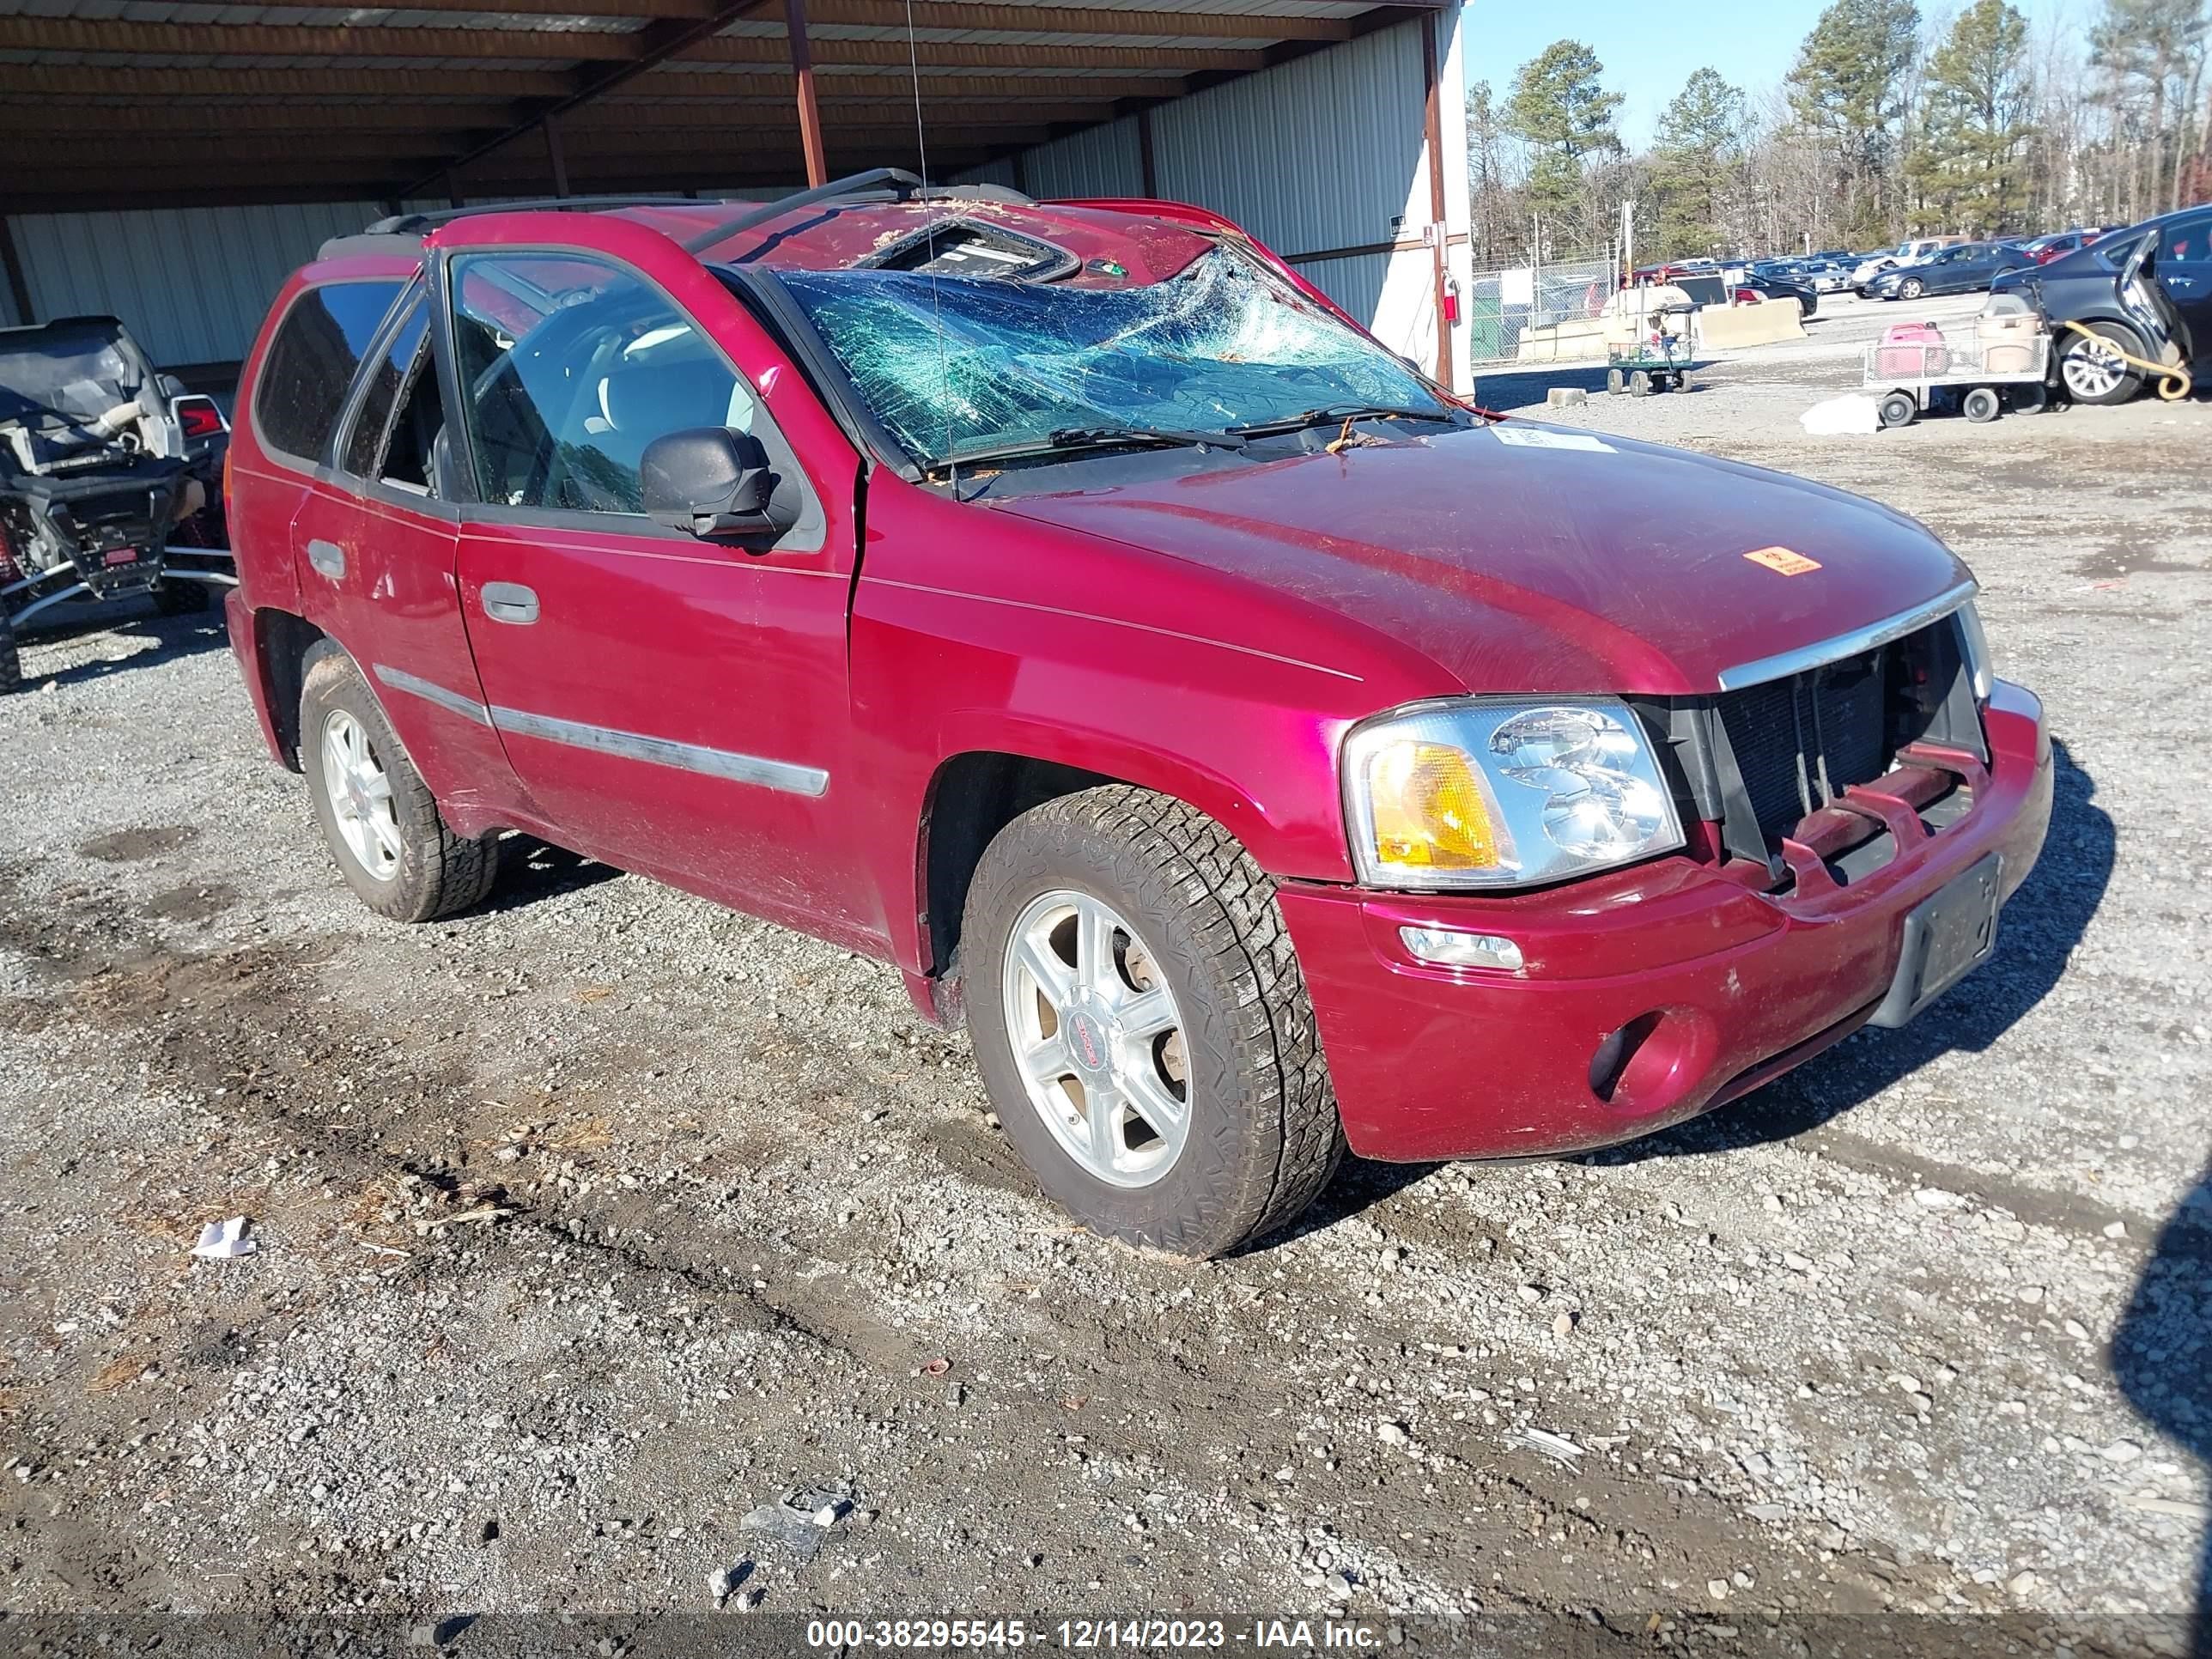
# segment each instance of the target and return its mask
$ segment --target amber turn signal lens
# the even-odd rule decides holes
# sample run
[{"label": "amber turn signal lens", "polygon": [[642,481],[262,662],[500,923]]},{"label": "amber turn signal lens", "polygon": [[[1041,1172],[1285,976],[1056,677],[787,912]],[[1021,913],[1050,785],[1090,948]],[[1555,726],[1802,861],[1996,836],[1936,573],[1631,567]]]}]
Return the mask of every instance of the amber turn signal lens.
[{"label": "amber turn signal lens", "polygon": [[1500,840],[1472,760],[1460,750],[1445,744],[1401,738],[1374,757],[1370,774],[1376,861],[1382,866],[1424,870],[1488,870],[1501,863]]}]

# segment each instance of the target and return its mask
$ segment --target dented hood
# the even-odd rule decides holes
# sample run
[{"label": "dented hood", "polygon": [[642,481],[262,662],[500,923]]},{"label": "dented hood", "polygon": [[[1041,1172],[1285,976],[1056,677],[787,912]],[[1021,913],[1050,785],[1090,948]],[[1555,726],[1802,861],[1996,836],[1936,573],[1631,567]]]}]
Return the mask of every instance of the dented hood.
[{"label": "dented hood", "polygon": [[[1724,671],[1843,635],[1924,605],[1969,579],[1963,565],[1923,526],[1875,502],[1797,478],[1674,448],[1516,422],[1468,429],[1079,491],[1006,497],[998,509],[1189,560],[1328,611],[1427,656],[1466,691],[1697,693],[1715,690]],[[1215,629],[1223,642],[1265,647],[1230,615]]]}]

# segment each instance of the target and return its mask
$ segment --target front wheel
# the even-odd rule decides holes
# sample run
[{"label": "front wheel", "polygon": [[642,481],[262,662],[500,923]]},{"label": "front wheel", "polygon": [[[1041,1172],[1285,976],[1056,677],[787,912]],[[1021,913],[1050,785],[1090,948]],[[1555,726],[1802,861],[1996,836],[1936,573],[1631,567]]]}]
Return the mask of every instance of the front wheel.
[{"label": "front wheel", "polygon": [[469,841],[453,835],[360,671],[344,653],[326,641],[310,654],[304,673],[300,728],[301,760],[319,824],[343,878],[369,909],[394,921],[422,923],[475,906],[489,892],[496,875],[497,848],[491,840]]},{"label": "front wheel", "polygon": [[1902,392],[1893,392],[1884,397],[1878,406],[1879,419],[1883,428],[1898,428],[1908,426],[1917,418],[1920,409],[1917,401],[1911,394]]},{"label": "front wheel", "polygon": [[1961,401],[1961,410],[1966,420],[1974,423],[1985,423],[1997,420],[2002,407],[1999,393],[1992,387],[1977,386],[1967,391]]},{"label": "front wheel", "polygon": [[1919,299],[1925,292],[1924,283],[1918,278],[1907,278],[1900,283],[1898,289],[1899,297],[1909,301]]},{"label": "front wheel", "polygon": [[1046,803],[1011,823],[986,849],[968,895],[962,945],[969,981],[965,1003],[979,1066],[1001,1121],[1046,1192],[1098,1234],[1196,1259],[1222,1255],[1290,1222],[1325,1188],[1344,1150],[1340,1126],[1310,1000],[1272,884],[1228,830],[1186,804],[1127,786],[1106,786]]}]

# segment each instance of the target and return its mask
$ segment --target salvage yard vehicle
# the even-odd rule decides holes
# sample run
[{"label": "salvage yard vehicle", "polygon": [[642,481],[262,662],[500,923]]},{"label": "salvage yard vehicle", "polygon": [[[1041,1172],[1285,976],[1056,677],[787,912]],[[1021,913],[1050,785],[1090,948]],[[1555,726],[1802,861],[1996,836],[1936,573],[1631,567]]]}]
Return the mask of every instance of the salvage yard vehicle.
[{"label": "salvage yard vehicle", "polygon": [[87,316],[0,331],[0,693],[21,684],[16,634],[21,625],[65,603],[148,595],[164,614],[205,608],[207,584],[227,585],[228,556],[216,489],[228,441],[228,423],[213,398],[192,396],[171,377],[159,374],[123,325],[114,318]]},{"label": "salvage yard vehicle", "polygon": [[241,586],[228,599],[230,635],[269,749],[301,771],[342,876],[379,915],[415,922],[466,911],[492,889],[502,832],[524,832],[896,963],[924,1016],[966,1026],[997,1114],[1045,1189],[1099,1233],[1196,1257],[1228,1252],[1289,1222],[1324,1188],[1343,1150],[1393,1160],[1571,1154],[1650,1133],[1747,1093],[1864,1024],[1900,1025],[1992,952],[1999,909],[2037,858],[2051,805],[2052,757],[2037,699],[1991,675],[1965,568],[1918,524],[1837,490],[1678,450],[1487,416],[1454,400],[1230,222],[1199,208],[1129,200],[1038,203],[991,187],[937,191],[888,169],[765,204],[669,199],[404,216],[335,243],[284,286],[247,362],[231,477]]},{"label": "salvage yard vehicle", "polygon": [[[2199,205],[2108,234],[2067,255],[2001,276],[1993,286],[1994,295],[2020,296],[2043,315],[2053,334],[2057,383],[2074,402],[2093,405],[2126,403],[2154,380],[2166,397],[2185,396],[2193,381],[2212,379],[2212,205]],[[2155,376],[2145,365],[2168,366],[2179,373]]]}]

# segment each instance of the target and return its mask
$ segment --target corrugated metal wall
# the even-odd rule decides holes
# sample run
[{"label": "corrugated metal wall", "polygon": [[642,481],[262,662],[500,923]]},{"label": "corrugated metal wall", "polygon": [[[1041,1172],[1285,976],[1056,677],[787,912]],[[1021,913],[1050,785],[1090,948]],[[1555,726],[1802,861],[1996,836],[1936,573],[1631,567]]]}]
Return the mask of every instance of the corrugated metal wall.
[{"label": "corrugated metal wall", "polygon": [[[1222,211],[1280,253],[1299,262],[1302,273],[1390,344],[1426,363],[1432,359],[1436,329],[1432,257],[1425,246],[1305,261],[1301,255],[1418,240],[1430,218],[1421,28],[1413,21],[1155,107],[1151,115],[1158,194]],[[1020,169],[1028,191],[1039,198],[1140,194],[1142,174],[1136,121],[1128,118],[1024,151]],[[1468,212],[1461,36],[1456,15],[1446,19],[1440,77],[1448,232],[1461,238],[1447,256],[1463,284]],[[1012,184],[1014,167],[1003,162],[963,176],[969,181]],[[1460,385],[1467,385],[1464,331],[1453,341]]]},{"label": "corrugated metal wall", "polygon": [[158,364],[179,365],[233,361],[243,356],[281,283],[329,237],[358,231],[386,211],[378,203],[363,202],[157,210],[18,216],[9,221],[38,318],[106,313],[120,317]]},{"label": "corrugated metal wall", "polygon": [[1133,118],[1124,118],[1025,151],[1022,166],[1028,192],[1039,199],[1073,197],[1131,197],[1142,195],[1142,169],[1137,121]]},{"label": "corrugated metal wall", "polygon": [[[386,212],[379,202],[349,202],[14,216],[9,221],[38,319],[89,313],[119,316],[156,363],[166,367],[237,362],[247,350],[273,296],[290,272],[312,259],[325,240],[359,231]],[[447,205],[442,199],[403,203],[408,210],[436,210]],[[7,284],[0,282],[0,313],[15,323]],[[766,199],[780,192],[751,189],[730,194]],[[471,198],[476,205],[494,205],[500,198]]]},{"label": "corrugated metal wall", "polygon": [[1191,202],[1221,211],[1286,256],[1333,248],[1389,242],[1398,234],[1394,216],[1415,225],[1426,221],[1427,187],[1423,160],[1425,106],[1419,23],[1392,27],[1158,107],[1152,118],[1158,188],[1164,198]]}]

